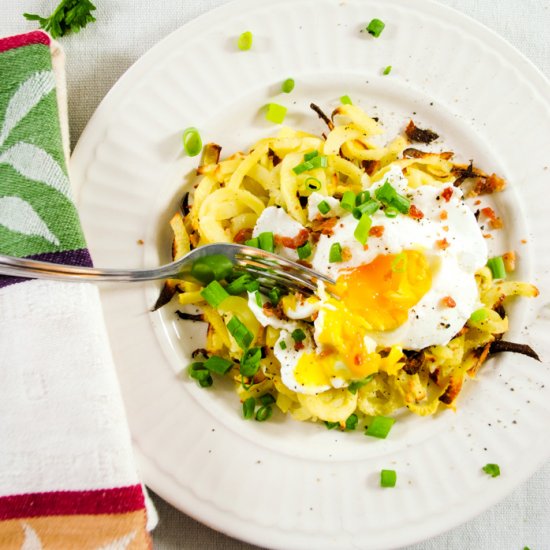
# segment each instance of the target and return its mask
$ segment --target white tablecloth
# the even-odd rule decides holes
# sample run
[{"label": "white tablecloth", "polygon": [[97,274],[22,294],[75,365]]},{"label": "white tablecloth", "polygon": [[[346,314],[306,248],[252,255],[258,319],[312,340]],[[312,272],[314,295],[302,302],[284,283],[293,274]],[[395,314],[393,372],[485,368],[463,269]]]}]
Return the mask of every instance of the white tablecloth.
[{"label": "white tablecloth", "polygon": [[[132,63],[164,36],[195,17],[226,2],[227,0],[94,0],[98,22],[75,36],[61,39],[67,55],[67,72],[71,136],[73,146],[99,102],[115,82]],[[473,520],[449,532],[423,543],[411,546],[406,550],[521,550],[526,546],[533,550],[550,549],[550,462],[502,502]],[[440,0],[445,4],[472,16],[503,36],[537,65],[550,78],[550,0]],[[155,548],[159,550],[177,549],[186,550],[207,549],[242,550],[256,548],[212,531],[179,512],[154,494],[161,520],[154,534]],[[35,25],[22,19],[22,11],[50,13],[60,0],[2,0],[0,11],[0,37],[34,29]]]}]

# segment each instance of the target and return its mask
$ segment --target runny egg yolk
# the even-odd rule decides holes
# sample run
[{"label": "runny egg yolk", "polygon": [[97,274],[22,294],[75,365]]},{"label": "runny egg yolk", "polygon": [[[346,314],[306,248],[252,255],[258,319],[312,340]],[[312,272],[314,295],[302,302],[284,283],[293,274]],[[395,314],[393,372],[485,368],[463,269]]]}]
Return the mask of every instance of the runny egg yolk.
[{"label": "runny egg yolk", "polygon": [[386,331],[395,329],[407,321],[409,310],[418,303],[431,287],[432,276],[429,264],[424,253],[414,250],[406,250],[399,254],[378,255],[372,262],[347,271],[338,278],[334,290],[335,294],[340,297],[348,310],[365,320],[372,330]]}]

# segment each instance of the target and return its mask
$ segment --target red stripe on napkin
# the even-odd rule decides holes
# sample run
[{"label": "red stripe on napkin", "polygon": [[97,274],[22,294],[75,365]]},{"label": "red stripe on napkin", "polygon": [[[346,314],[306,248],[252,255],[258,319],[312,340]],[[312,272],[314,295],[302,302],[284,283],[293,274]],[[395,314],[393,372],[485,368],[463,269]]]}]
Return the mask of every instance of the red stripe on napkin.
[{"label": "red stripe on napkin", "polygon": [[143,491],[141,485],[135,485],[126,487],[99,490],[79,491],[57,491],[42,493],[35,493],[0,497],[0,520],[5,520],[36,517],[41,516],[75,515],[119,514],[141,510],[145,507]]},{"label": "red stripe on napkin", "polygon": [[8,37],[0,39],[0,52],[1,52],[29,45],[38,44],[50,45],[51,41],[50,36],[41,31],[34,31],[25,34]]}]

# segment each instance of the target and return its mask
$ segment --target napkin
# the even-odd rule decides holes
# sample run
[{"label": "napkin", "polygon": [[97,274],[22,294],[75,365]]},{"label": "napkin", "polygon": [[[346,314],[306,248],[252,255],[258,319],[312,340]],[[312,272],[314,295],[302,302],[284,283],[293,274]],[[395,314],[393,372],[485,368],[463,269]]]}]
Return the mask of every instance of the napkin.
[{"label": "napkin", "polygon": [[[137,549],[152,547],[146,527],[145,495],[134,464],[129,433],[96,287],[89,284],[31,280],[0,275],[0,547],[19,549]],[[0,40],[0,254],[43,259],[53,262],[87,266],[92,265],[72,197],[68,169],[68,133],[62,52],[47,34],[39,31]]]}]

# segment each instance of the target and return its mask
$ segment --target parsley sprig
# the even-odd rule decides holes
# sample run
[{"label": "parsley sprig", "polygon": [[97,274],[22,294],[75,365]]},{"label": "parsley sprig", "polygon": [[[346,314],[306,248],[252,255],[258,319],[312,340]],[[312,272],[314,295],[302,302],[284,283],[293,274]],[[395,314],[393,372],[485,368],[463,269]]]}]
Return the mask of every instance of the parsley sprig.
[{"label": "parsley sprig", "polygon": [[96,20],[92,13],[96,8],[89,0],[62,0],[57,7],[49,17],[43,17],[39,15],[26,13],[23,14],[26,19],[32,21],[38,21],[41,28],[47,32],[54,38],[58,38],[71,32],[76,34],[89,23],[95,22]]}]

